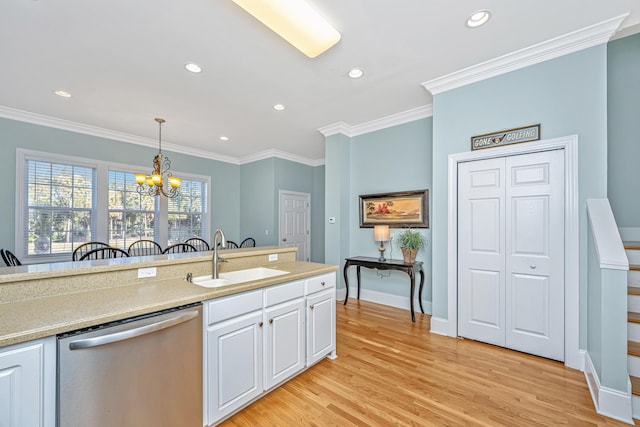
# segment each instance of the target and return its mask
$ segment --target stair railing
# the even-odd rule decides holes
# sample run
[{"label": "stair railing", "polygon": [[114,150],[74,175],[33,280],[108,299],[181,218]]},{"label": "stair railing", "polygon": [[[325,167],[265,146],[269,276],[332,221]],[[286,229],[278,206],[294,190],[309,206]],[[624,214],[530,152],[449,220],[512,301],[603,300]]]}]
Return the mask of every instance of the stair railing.
[{"label": "stair railing", "polygon": [[631,387],[627,365],[627,275],[629,264],[619,232],[608,199],[587,199],[588,229],[587,233],[588,245],[587,309],[587,348],[585,364],[585,374],[597,411],[602,414],[627,421],[632,419],[631,394]]}]

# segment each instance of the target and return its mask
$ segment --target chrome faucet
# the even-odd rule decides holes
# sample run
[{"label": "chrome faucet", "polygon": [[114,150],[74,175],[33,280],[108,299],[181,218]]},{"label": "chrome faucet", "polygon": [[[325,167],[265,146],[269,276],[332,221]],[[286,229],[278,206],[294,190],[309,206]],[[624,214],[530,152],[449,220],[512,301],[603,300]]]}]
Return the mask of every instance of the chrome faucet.
[{"label": "chrome faucet", "polygon": [[218,257],[218,237],[220,240],[221,248],[226,249],[227,243],[224,233],[218,228],[215,232],[213,239],[213,246],[212,269],[212,279],[219,279],[218,272],[218,262],[228,262],[224,259]]}]

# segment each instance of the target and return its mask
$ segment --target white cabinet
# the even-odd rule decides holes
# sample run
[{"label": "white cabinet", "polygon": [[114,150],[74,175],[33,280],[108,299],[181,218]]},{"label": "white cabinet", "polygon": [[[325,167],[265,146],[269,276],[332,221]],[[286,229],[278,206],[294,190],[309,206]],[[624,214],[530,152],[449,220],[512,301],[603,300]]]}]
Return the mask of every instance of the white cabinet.
[{"label": "white cabinet", "polygon": [[306,292],[307,296],[306,301],[307,312],[306,323],[306,365],[310,366],[327,356],[335,359],[336,337],[335,307],[336,303],[335,294],[335,273],[323,275],[311,278],[306,280]]},{"label": "white cabinet", "polygon": [[306,351],[307,367],[322,359],[328,355],[334,356],[336,342],[335,317],[335,290],[329,290],[313,295],[307,298],[307,347]]},{"label": "white cabinet", "polygon": [[55,425],[56,340],[54,336],[47,338],[6,347],[0,349],[0,427],[51,427]]},{"label": "white cabinet", "polygon": [[265,389],[268,390],[299,372],[305,367],[305,316],[304,283],[300,281],[265,289],[265,307]]},{"label": "white cabinet", "polygon": [[335,357],[335,272],[302,280],[275,285],[262,289],[224,297],[205,302],[204,309],[206,326],[204,364],[205,379],[204,396],[204,424],[209,425],[217,423],[247,405],[267,391],[280,384],[326,356]]},{"label": "white cabinet", "polygon": [[205,318],[209,323],[206,330],[204,369],[205,374],[204,412],[206,425],[215,423],[253,400],[263,392],[263,327],[262,290],[218,299],[205,304]]}]

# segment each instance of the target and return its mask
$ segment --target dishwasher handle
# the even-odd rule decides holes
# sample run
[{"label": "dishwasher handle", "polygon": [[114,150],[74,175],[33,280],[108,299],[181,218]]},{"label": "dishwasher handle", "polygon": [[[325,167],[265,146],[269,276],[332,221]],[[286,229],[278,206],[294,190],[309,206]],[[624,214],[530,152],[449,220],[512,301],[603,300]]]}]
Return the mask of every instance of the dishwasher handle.
[{"label": "dishwasher handle", "polygon": [[105,335],[73,341],[69,343],[69,349],[74,350],[90,348],[98,346],[117,342],[137,337],[172,327],[198,317],[199,313],[197,310],[191,310],[162,321],[139,327],[134,328],[127,330]]}]

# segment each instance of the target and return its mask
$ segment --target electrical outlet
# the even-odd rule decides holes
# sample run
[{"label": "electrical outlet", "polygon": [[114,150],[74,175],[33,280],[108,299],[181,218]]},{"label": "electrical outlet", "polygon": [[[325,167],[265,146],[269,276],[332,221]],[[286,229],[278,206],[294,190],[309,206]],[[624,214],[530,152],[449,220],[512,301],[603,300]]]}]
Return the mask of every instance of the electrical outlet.
[{"label": "electrical outlet", "polygon": [[156,277],[157,271],[156,267],[150,267],[146,268],[139,268],[138,271],[138,278],[143,278]]},{"label": "electrical outlet", "polygon": [[268,261],[277,261],[278,259],[278,254],[269,254],[268,257]]}]

